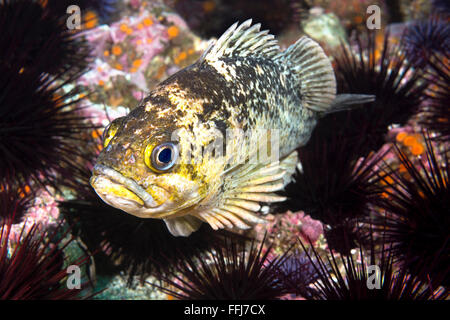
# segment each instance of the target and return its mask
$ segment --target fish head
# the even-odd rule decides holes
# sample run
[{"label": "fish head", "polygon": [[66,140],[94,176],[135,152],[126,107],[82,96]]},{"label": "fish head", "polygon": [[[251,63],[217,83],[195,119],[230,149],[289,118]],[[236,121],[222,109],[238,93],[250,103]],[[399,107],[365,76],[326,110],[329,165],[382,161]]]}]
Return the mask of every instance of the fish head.
[{"label": "fish head", "polygon": [[160,218],[175,217],[183,214],[183,212],[200,202],[204,194],[205,186],[202,181],[196,178],[193,166],[180,161],[184,156],[185,151],[179,142],[173,140],[173,132],[177,130],[171,117],[159,117],[154,113],[146,111],[144,106],[134,109],[129,115],[113,120],[104,132],[103,141],[103,148],[92,171],[91,185],[102,200],[108,204],[133,215],[143,218]]}]

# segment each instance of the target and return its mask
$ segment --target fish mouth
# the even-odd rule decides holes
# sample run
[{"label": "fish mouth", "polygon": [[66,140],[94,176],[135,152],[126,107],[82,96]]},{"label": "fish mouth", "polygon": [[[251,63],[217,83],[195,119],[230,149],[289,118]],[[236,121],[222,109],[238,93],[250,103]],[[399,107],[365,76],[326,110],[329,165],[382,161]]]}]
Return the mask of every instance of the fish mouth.
[{"label": "fish mouth", "polygon": [[[149,217],[149,213],[160,212],[164,210],[167,205],[167,202],[159,203],[153,198],[153,196],[134,180],[124,176],[119,172],[111,168],[104,165],[96,164],[93,169],[93,174],[90,180],[91,185],[102,200],[114,207],[118,208],[136,216],[143,217]],[[159,186],[153,186],[161,189]]]}]

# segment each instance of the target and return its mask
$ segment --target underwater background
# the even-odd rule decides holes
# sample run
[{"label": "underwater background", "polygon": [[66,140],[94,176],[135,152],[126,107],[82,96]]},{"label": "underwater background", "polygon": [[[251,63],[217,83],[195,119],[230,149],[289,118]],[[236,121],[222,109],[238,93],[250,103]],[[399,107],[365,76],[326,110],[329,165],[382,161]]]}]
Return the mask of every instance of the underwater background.
[{"label": "underwater background", "polygon": [[[275,299],[322,300],[417,300],[448,299],[450,260],[450,233],[449,154],[450,132],[449,5],[447,1],[283,0],[252,1],[222,0],[0,0],[0,299]],[[249,19],[273,33],[283,50],[305,34],[320,43],[331,60],[336,76],[338,93],[374,94],[377,99],[363,106],[328,115],[320,120],[306,146],[298,149],[301,164],[292,181],[281,194],[289,197],[286,202],[265,207],[264,216],[269,222],[243,232],[215,231],[205,224],[189,237],[173,237],[162,220],[136,218],[104,203],[89,184],[92,167],[102,147],[102,131],[113,120],[132,111],[160,81],[198,60],[212,38],[218,38],[232,23]]]}]

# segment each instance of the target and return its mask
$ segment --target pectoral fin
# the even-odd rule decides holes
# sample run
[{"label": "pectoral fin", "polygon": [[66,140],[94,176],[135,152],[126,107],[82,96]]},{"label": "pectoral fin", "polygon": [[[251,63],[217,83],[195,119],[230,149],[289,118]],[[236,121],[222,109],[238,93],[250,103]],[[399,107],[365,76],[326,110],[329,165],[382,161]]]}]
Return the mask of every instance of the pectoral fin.
[{"label": "pectoral fin", "polygon": [[247,229],[257,224],[263,223],[267,222],[264,216],[259,212],[261,208],[260,202],[265,202],[267,203],[285,201],[286,197],[273,193],[276,191],[283,190],[286,184],[289,183],[294,172],[298,161],[297,152],[293,151],[290,155],[278,162],[266,164],[250,164],[248,163],[236,168],[231,172],[227,173],[225,177],[226,181],[221,203],[218,207],[198,213],[199,218],[208,223],[214,230],[223,229]]},{"label": "pectoral fin", "polygon": [[180,236],[187,237],[193,232],[197,231],[200,227],[202,223],[200,220],[192,216],[184,216],[171,219],[163,219],[167,227],[171,234],[175,236]]}]

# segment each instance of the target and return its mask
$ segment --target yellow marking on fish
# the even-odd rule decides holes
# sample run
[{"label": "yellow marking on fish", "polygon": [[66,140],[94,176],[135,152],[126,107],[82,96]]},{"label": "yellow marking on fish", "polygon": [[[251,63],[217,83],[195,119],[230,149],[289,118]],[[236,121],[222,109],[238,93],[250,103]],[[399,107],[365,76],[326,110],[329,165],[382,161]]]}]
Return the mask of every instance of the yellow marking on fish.
[{"label": "yellow marking on fish", "polygon": [[174,110],[169,107],[167,107],[167,108],[160,111],[156,114],[156,117],[159,118],[163,118],[167,117],[175,112],[174,111]]},{"label": "yellow marking on fish", "polygon": [[108,194],[113,194],[119,198],[123,198],[132,200],[136,202],[141,205],[144,205],[143,201],[136,195],[125,187],[116,184],[112,184],[107,186],[104,185],[101,191]]}]

